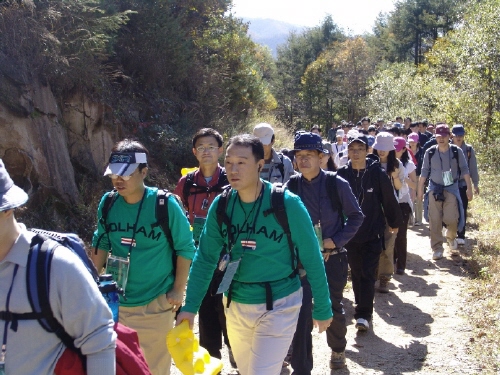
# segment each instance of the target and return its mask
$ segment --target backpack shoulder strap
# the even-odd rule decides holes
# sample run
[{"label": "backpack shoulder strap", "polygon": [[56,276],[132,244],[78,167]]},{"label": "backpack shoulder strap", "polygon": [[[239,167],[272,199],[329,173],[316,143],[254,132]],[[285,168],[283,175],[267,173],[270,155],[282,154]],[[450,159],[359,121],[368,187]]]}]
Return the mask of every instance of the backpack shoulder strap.
[{"label": "backpack shoulder strap", "polygon": [[459,162],[458,150],[458,146],[454,145],[455,144],[450,144],[451,149],[452,151],[453,157],[456,161],[457,165],[458,176],[459,180],[461,175],[461,170]]},{"label": "backpack shoulder strap", "polygon": [[172,193],[165,189],[158,189],[157,193],[155,211],[156,222],[151,226],[155,227],[160,226],[166,237],[169,244],[172,249],[174,249],[173,239],[169,224],[168,204],[168,200]]},{"label": "backpack shoulder strap", "polygon": [[60,245],[56,242],[38,234],[33,237],[30,247],[28,258],[26,276],[26,282],[29,302],[34,313],[41,313],[41,317],[38,320],[41,326],[48,332],[55,333],[65,346],[78,354],[82,359],[82,364],[86,363],[85,358],[82,354],[80,349],[75,347],[73,338],[67,333],[62,325],[55,318],[49,300],[50,283],[51,263],[55,249]]},{"label": "backpack shoulder strap", "polygon": [[284,174],[284,161],[283,163],[284,155],[282,153],[278,153],[279,159],[280,157],[280,162],[277,166],[278,170],[280,171],[282,182],[282,183],[286,182],[284,180],[285,175]]},{"label": "backpack shoulder strap", "polygon": [[299,185],[300,175],[296,174],[291,176],[287,183],[287,188],[293,193],[297,195],[298,195],[299,189]]},{"label": "backpack shoulder strap", "polygon": [[326,172],[326,189],[331,202],[332,207],[334,211],[336,211],[341,219],[342,227],[344,227],[344,220],[342,203],[340,197],[338,190],[337,183],[337,173],[333,172]]},{"label": "backpack shoulder strap", "polygon": [[189,204],[188,199],[191,193],[191,189],[194,184],[194,178],[195,172],[193,171],[194,172],[189,172],[186,176],[185,182],[183,188],[183,198],[185,203],[187,208]]},{"label": "backpack shoulder strap", "polygon": [[231,227],[230,219],[227,213],[227,207],[229,198],[232,192],[231,186],[227,186],[222,192],[219,196],[216,209],[216,215],[218,224],[220,229],[222,230],[222,225],[225,224],[227,228],[228,244],[228,248],[233,244],[234,238],[232,233],[230,229]]},{"label": "backpack shoulder strap", "polygon": [[287,238],[288,243],[291,256],[291,266],[293,271],[297,272],[295,248],[292,241],[290,228],[284,202],[285,189],[282,184],[273,184],[271,192],[271,208],[263,212],[264,216],[267,217],[270,213],[274,213],[275,218],[282,228]]},{"label": "backpack shoulder strap", "polygon": [[[429,178],[431,173],[431,162],[432,158],[434,155],[438,146],[436,144],[429,147],[429,172],[427,178]],[[422,155],[422,159],[423,161],[423,157]]]}]

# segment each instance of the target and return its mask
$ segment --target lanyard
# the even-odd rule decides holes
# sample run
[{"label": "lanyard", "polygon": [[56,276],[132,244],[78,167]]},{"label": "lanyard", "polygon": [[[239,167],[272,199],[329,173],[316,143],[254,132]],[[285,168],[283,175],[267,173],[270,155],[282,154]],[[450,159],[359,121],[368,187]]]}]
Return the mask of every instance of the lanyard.
[{"label": "lanyard", "polygon": [[[0,355],[0,360],[4,361],[6,352],[7,334],[9,321],[5,321],[3,337],[1,354]],[[7,295],[6,306],[6,312],[9,312],[10,299],[13,287],[14,280],[17,274],[18,268],[19,267],[16,263],[14,270],[12,279],[10,287]]]},{"label": "lanyard", "polygon": [[[263,183],[259,196],[255,201],[250,211],[247,215],[242,205],[241,200],[238,195],[233,202],[231,212],[230,221],[232,224],[232,219],[233,217],[236,200],[238,200],[240,206],[246,217],[245,218],[244,222],[233,241],[233,244],[229,244],[229,253],[231,253],[232,249],[236,243],[240,234],[241,234],[251,215],[255,209],[258,202],[259,206],[254,216],[253,228],[255,228],[256,223],[258,215],[260,211],[263,199],[264,191],[264,185]],[[250,235],[250,230],[248,232],[246,240],[248,240]],[[226,229],[230,231],[230,228]]]},{"label": "lanyard", "polygon": [[[450,155],[451,149],[451,147],[450,147],[447,152],[449,157],[450,165],[450,169],[451,171],[452,160],[451,153]],[[439,155],[441,165],[441,169],[442,171],[444,170],[443,166],[443,162],[440,154],[441,154],[439,150],[440,149],[437,149],[438,157]]]},{"label": "lanyard", "polygon": [[[143,195],[140,202],[136,218],[135,223],[133,227],[133,232],[131,241],[129,245],[129,248],[127,257],[130,258],[131,252],[134,244],[136,233],[138,223],[139,219],[146,193],[146,189],[144,189]],[[112,250],[111,248],[110,255],[112,255]]]}]

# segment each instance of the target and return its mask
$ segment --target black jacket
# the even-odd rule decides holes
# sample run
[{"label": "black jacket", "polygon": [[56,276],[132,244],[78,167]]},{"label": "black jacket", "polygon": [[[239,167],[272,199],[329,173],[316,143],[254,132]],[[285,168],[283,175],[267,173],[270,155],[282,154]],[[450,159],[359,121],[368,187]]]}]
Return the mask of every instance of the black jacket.
[{"label": "black jacket", "polygon": [[358,172],[351,167],[351,162],[341,168],[337,171],[338,175],[348,181],[354,194],[357,198],[365,218],[357,233],[351,241],[358,243],[369,241],[383,235],[387,219],[387,224],[392,228],[397,228],[402,224],[403,218],[398,201],[395,196],[393,187],[389,178],[386,173],[382,168],[377,156],[369,154],[366,159],[366,170]]}]

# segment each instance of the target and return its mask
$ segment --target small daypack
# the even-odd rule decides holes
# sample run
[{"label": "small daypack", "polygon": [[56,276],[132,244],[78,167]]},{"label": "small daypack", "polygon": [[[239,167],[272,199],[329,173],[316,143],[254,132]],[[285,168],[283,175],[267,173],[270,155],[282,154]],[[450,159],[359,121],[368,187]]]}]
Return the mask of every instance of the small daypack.
[{"label": "small daypack", "polygon": [[[330,200],[333,210],[338,213],[338,214],[341,219],[341,224],[343,229],[345,222],[345,216],[344,218],[342,203],[338,192],[337,183],[337,173],[329,171],[324,171],[326,176],[326,188],[327,194]],[[300,175],[292,175],[287,184],[287,188],[293,193],[297,195],[299,194],[299,181],[301,177]]]},{"label": "small daypack", "polygon": [[223,191],[224,187],[229,184],[226,173],[225,169],[222,169],[217,182],[214,186],[201,186],[197,185],[194,181],[195,172],[191,172],[187,174],[183,188],[183,198],[185,203],[186,201],[186,206],[188,206],[188,199],[190,195],[205,194],[209,194],[213,192],[217,194]]},{"label": "small daypack", "polygon": [[[172,196],[174,197],[177,203],[187,215],[185,211],[182,203],[179,197],[166,189],[158,189],[156,202],[155,215],[156,222],[152,225],[152,229],[160,226],[165,235],[172,250],[173,272],[175,277],[177,255],[176,254],[172,235],[169,224],[168,207],[168,199]],[[98,239],[94,251],[97,253],[98,246],[102,237],[110,232],[109,231],[107,220],[109,213],[118,196],[118,192],[115,189],[107,193],[102,207],[101,216],[98,220],[105,230]]]},{"label": "small daypack", "polygon": [[[28,257],[26,273],[27,278],[26,282],[28,298],[33,312],[23,313],[0,312],[0,319],[12,322],[11,328],[16,332],[18,320],[32,320],[36,319],[47,332],[56,334],[57,336],[69,350],[62,355],[56,367],[56,374],[64,374],[85,373],[86,363],[86,357],[82,354],[81,350],[74,345],[74,340],[54,316],[49,299],[51,263],[55,249],[61,247],[76,254],[85,266],[97,284],[99,279],[97,270],[88,256],[83,242],[76,234],[51,232],[39,229],[29,229],[36,234],[31,241]],[[115,323],[115,330],[118,334],[116,355],[117,365],[123,361],[131,362],[135,372],[131,373],[128,369],[121,368],[119,374],[150,375],[149,369],[142,353],[138,348],[137,332]],[[70,364],[71,368],[64,366]],[[81,365],[76,357],[80,359]],[[121,358],[127,356],[131,358]]]},{"label": "small daypack", "polygon": [[[284,203],[285,188],[280,183],[272,185],[271,196],[271,207],[262,213],[266,217],[271,214],[274,214],[276,220],[283,229],[286,236],[291,256],[291,264],[292,272],[288,277],[292,278],[298,275],[298,264],[299,260],[293,243],[287,215]],[[231,195],[232,189],[229,185],[221,194],[217,203],[216,211],[217,221],[222,232],[222,225],[226,224],[228,240],[224,245],[223,253],[234,244],[234,238],[230,228],[230,219],[227,212],[228,197]],[[272,292],[270,282],[257,282],[265,285],[266,291],[266,310],[273,310]],[[217,274],[217,270],[212,284],[218,285],[222,279],[223,273]],[[228,293],[227,304],[228,308],[231,301],[231,286]]]},{"label": "small daypack", "polygon": [[[450,144],[449,147],[451,148],[452,152],[452,159],[455,159],[457,163],[458,179],[460,179],[461,173],[460,164],[459,166],[458,146],[454,145],[455,144]],[[431,177],[430,176],[431,170],[431,162],[432,158],[436,152],[438,146],[437,144],[432,146],[428,149],[429,155],[429,172],[427,178]]]}]

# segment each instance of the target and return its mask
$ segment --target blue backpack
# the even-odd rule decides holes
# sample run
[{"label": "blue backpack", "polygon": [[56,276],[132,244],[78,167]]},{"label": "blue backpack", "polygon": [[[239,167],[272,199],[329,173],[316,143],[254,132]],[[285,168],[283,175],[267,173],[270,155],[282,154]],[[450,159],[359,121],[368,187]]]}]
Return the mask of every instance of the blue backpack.
[{"label": "blue backpack", "polygon": [[47,332],[54,333],[64,344],[69,349],[78,354],[85,366],[86,361],[84,356],[79,348],[75,347],[73,338],[65,331],[63,326],[55,318],[49,300],[50,281],[51,263],[55,248],[62,246],[65,250],[74,252],[82,261],[97,284],[98,282],[98,273],[86,251],[83,242],[76,234],[68,233],[59,233],[36,229],[30,229],[30,231],[36,233],[31,242],[28,256],[26,276],[27,276],[27,287],[28,299],[33,312],[25,313],[13,313],[9,311],[0,311],[0,319],[6,321],[11,321],[11,329],[17,332],[18,320],[32,320],[36,319]]}]

